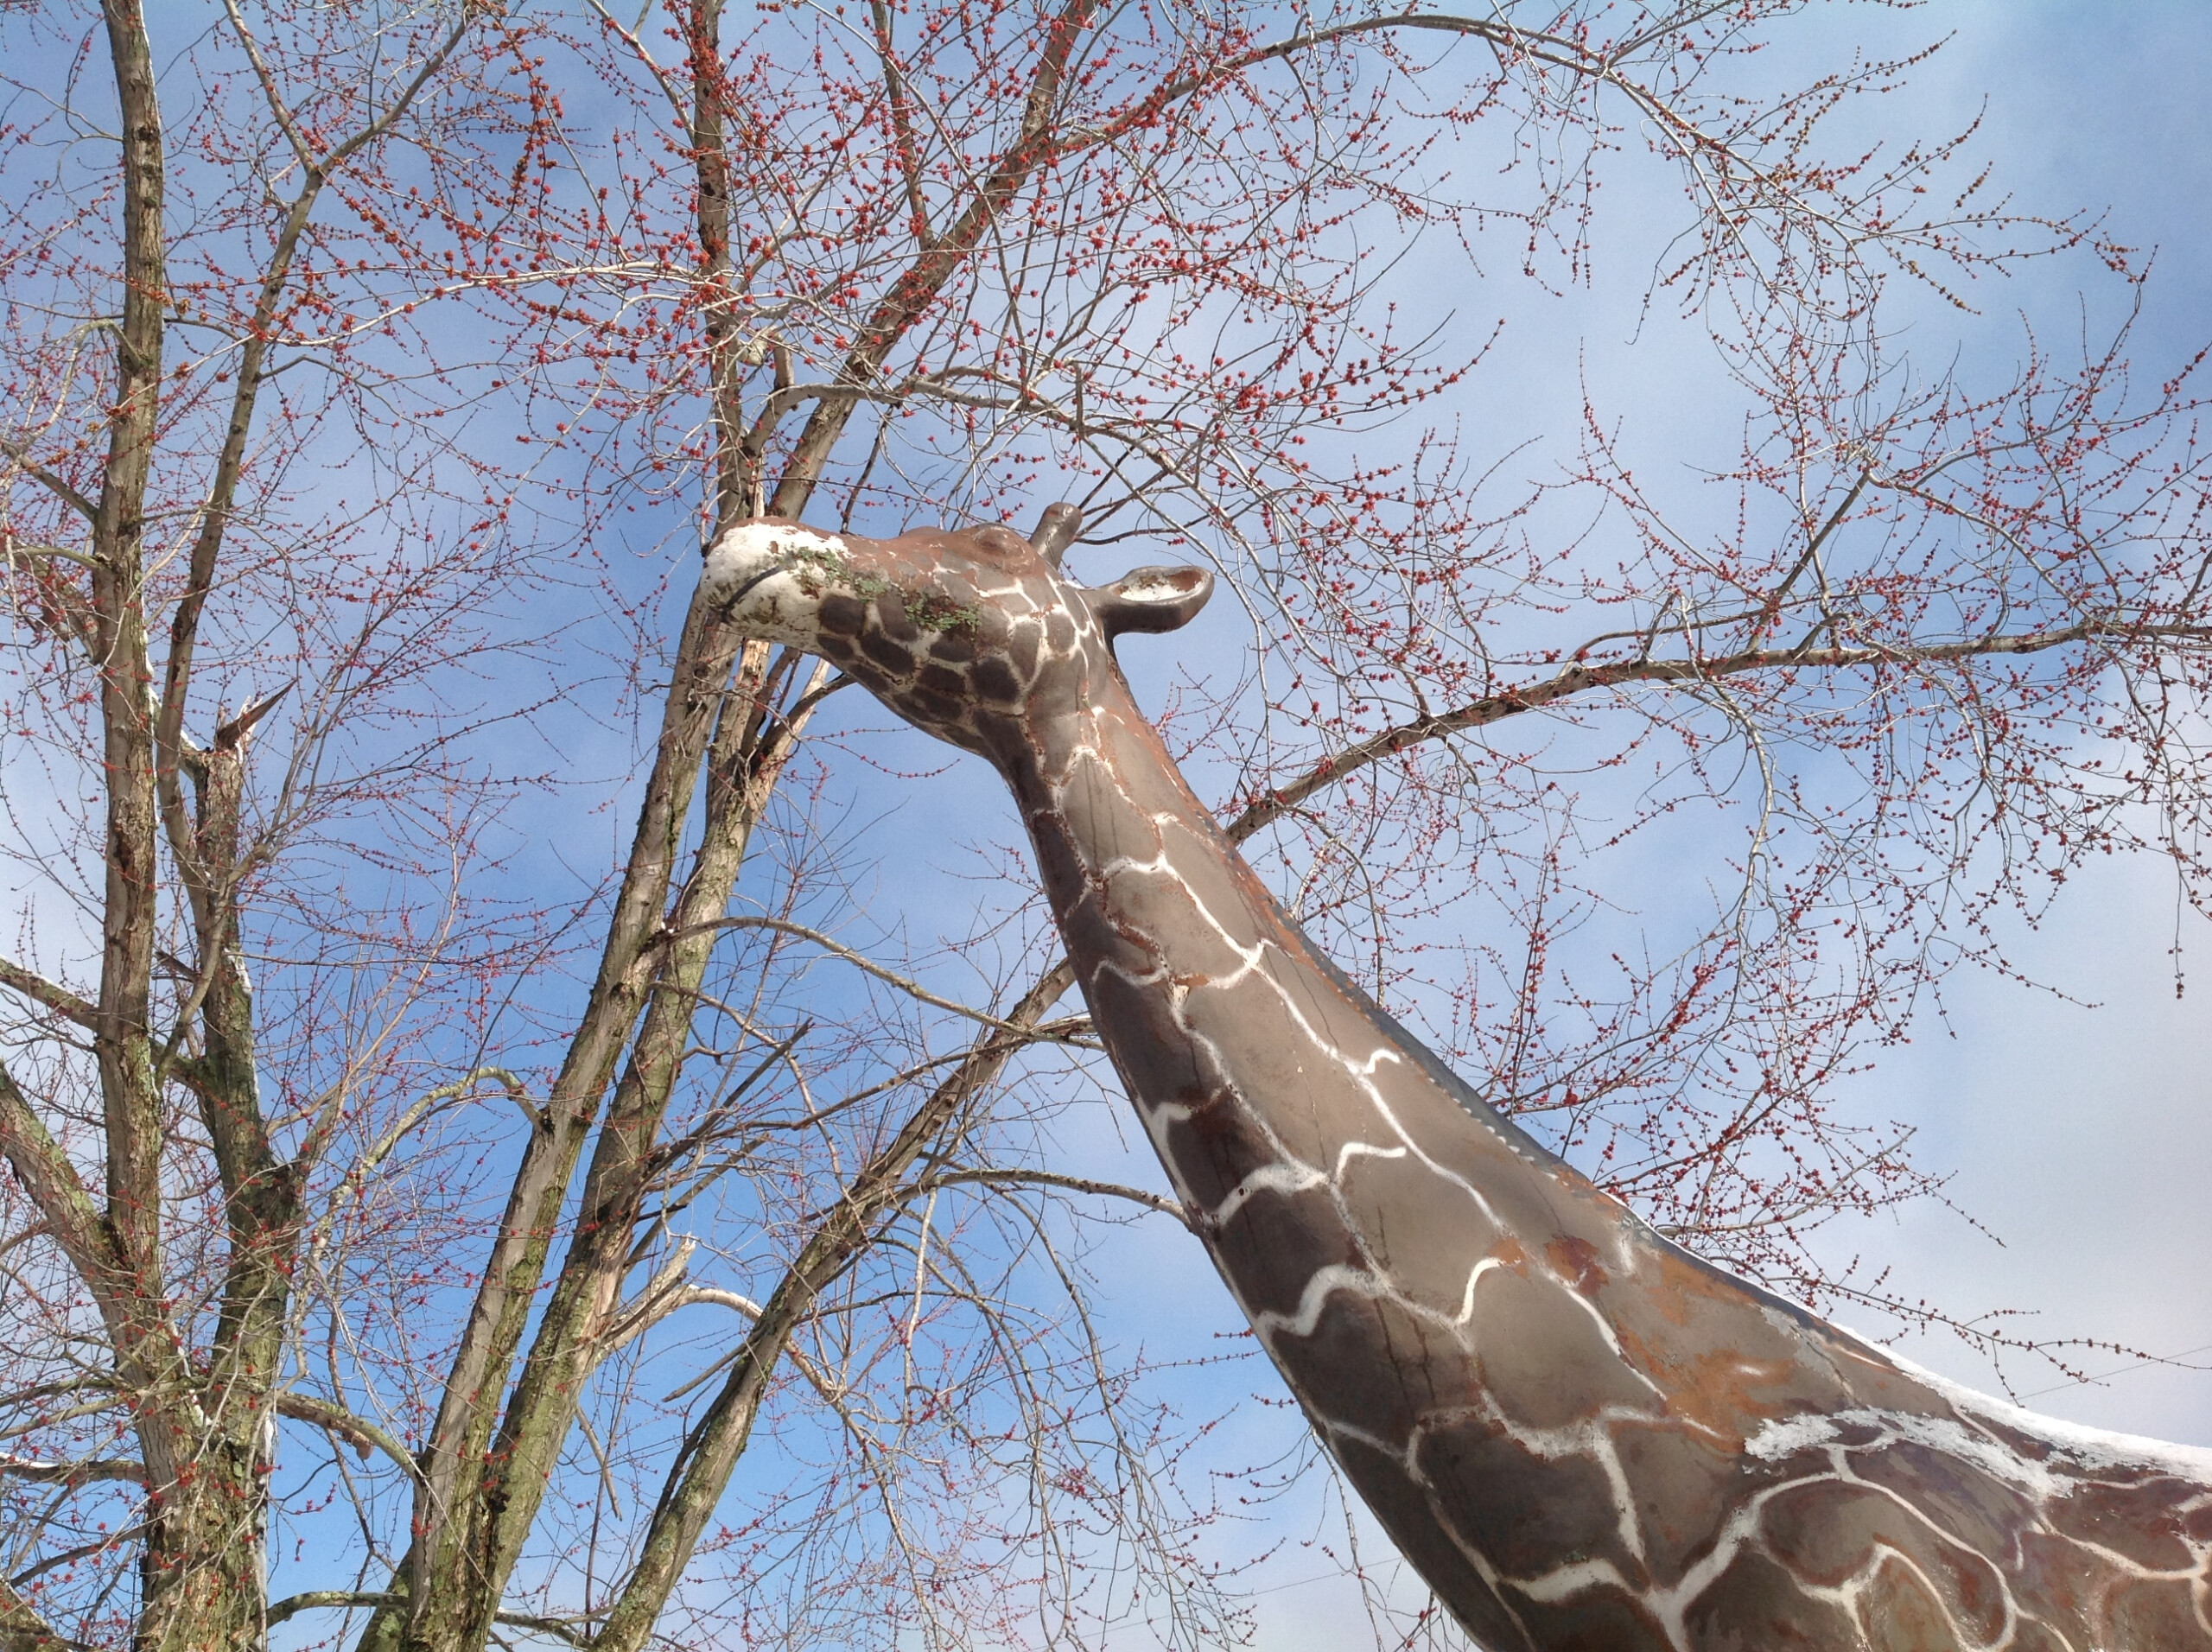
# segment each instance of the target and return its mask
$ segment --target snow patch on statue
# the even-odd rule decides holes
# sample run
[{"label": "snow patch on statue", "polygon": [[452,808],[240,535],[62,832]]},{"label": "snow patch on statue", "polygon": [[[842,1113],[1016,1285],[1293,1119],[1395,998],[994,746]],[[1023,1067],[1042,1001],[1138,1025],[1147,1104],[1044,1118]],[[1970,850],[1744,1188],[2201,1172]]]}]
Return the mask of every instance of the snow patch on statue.
[{"label": "snow patch on statue", "polygon": [[2040,1439],[2085,1471],[2152,1469],[2212,1483],[2212,1448],[2171,1442],[2094,1427],[2033,1412],[1942,1376],[1891,1352],[1889,1357],[1904,1370],[1942,1395],[1959,1411]]},{"label": "snow patch on statue", "polygon": [[702,595],[754,637],[802,648],[811,647],[817,635],[816,621],[822,596],[832,584],[845,583],[848,546],[842,537],[792,523],[752,521],[731,528],[709,547],[702,575]]},{"label": "snow patch on statue", "polygon": [[[1779,1461],[1802,1451],[1831,1446],[1864,1452],[1905,1440],[1972,1465],[2043,1502],[2069,1495],[2083,1481],[2117,1472],[2125,1477],[2146,1471],[2201,1481],[2212,1480],[2212,1451],[2097,1429],[2037,1414],[1965,1387],[1885,1350],[1885,1357],[1906,1374],[1939,1394],[1964,1420],[1863,1407],[1831,1414],[1809,1413],[1768,1422],[1745,1446],[1746,1455],[1765,1461]],[[2042,1441],[2050,1449],[2050,1459],[2037,1462],[1968,1425],[1985,1421]],[[1877,1439],[1846,1446],[1840,1434],[1847,1425],[1876,1431]]]}]

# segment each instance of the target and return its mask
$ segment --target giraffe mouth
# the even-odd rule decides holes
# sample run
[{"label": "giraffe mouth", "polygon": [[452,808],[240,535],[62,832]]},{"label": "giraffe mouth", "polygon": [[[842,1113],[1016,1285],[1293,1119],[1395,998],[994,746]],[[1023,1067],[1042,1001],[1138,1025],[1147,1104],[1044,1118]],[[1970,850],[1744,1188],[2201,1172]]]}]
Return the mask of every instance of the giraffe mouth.
[{"label": "giraffe mouth", "polygon": [[734,610],[751,591],[772,577],[786,570],[780,562],[772,562],[743,580],[736,588],[721,599],[728,607]]}]

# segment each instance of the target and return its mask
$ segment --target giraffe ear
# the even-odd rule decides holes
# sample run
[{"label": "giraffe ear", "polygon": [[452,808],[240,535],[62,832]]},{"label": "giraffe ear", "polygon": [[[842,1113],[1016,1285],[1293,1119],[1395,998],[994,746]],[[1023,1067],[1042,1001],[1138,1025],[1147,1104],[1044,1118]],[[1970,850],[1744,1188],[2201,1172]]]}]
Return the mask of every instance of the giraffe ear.
[{"label": "giraffe ear", "polygon": [[1087,593],[1093,611],[1109,639],[1127,632],[1164,632],[1180,628],[1203,608],[1214,589],[1214,575],[1203,568],[1185,567],[1141,567],[1109,585]]}]

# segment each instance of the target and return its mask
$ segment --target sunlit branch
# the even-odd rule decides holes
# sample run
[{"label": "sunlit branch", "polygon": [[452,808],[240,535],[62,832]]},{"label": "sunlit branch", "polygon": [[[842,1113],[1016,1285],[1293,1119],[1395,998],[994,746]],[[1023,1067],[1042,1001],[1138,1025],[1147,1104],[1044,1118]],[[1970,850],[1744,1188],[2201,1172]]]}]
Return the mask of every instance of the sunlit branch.
[{"label": "sunlit branch", "polygon": [[1233,842],[1241,842],[1294,807],[1353,772],[1420,745],[1590,693],[1643,683],[1697,683],[1767,670],[1807,670],[1918,666],[1989,658],[2029,655],[2093,639],[2212,643],[2212,626],[2087,619],[2067,626],[1938,644],[1751,649],[1710,658],[1649,658],[1570,666],[1554,676],[1392,727],[1324,759],[1306,776],[1251,802],[1224,829]]},{"label": "sunlit branch", "polygon": [[1033,1169],[1020,1168],[982,1168],[937,1172],[916,1180],[906,1191],[906,1198],[916,1198],[940,1189],[965,1185],[1006,1186],[1036,1186],[1125,1201],[1169,1217],[1192,1232],[1200,1231],[1200,1223],[1179,1201],[1122,1184]]},{"label": "sunlit branch", "polygon": [[760,916],[741,916],[714,920],[673,932],[669,938],[672,941],[709,931],[753,930],[764,931],[804,940],[928,1005],[1030,1041],[1054,1039],[1055,1035],[1035,1026],[1018,1024],[931,993],[911,977],[899,974],[820,931],[785,920]]},{"label": "sunlit branch", "polygon": [[12,989],[88,1030],[96,1026],[97,1012],[93,1006],[55,983],[10,961],[0,957],[0,986]]},{"label": "sunlit branch", "polygon": [[0,1454],[0,1475],[32,1482],[76,1487],[107,1481],[145,1482],[147,1476],[144,1464],[135,1460],[111,1459],[59,1460],[22,1458],[10,1454]]}]

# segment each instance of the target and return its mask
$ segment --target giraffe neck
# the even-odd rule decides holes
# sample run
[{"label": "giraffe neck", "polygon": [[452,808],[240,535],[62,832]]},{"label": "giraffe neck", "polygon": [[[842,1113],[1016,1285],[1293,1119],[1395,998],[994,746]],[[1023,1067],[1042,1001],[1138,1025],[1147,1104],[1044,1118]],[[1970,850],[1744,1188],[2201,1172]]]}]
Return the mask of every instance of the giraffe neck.
[{"label": "giraffe neck", "polygon": [[[1346,1179],[1386,1185],[1395,1210],[1417,1189],[1436,1220],[1455,1228],[1472,1224],[1537,1248],[1592,1226],[1591,1255],[1569,1265],[1578,1279],[1624,1242],[1650,1242],[1651,1236],[1625,1209],[1482,1101],[1329,961],[1281,909],[1198,801],[1117,675],[1111,691],[1029,742],[1007,773],[1038,853],[1046,891],[1102,1037],[1182,1196],[1218,1239],[1247,1208],[1258,1211]],[[1260,1281],[1231,1274],[1230,1286],[1255,1312],[1281,1309],[1277,1292],[1244,1298]],[[1433,1155],[1444,1141],[1472,1160],[1447,1164]],[[1315,1274],[1288,1278],[1301,1302]]]},{"label": "giraffe neck", "polygon": [[[2044,1622],[2043,1571],[2059,1547],[2096,1579],[2052,1574],[2075,1633],[2019,1646],[2212,1647],[2212,1463],[2111,1471],[2034,1444],[1870,1347],[1680,1251],[1484,1104],[1318,952],[1224,839],[1115,671],[1085,706],[992,743],[1037,848],[1045,886],[1103,1041],[1228,1286],[1318,1432],[1407,1557],[1483,1643],[1500,1649],[1595,1645],[1679,1652],[1725,1644],[1862,1648],[1872,1624],[1919,1612],[1927,1648],[1998,1644],[2004,1623]],[[2113,1633],[2110,1590],[2152,1586],[2061,1532],[2070,1498],[2133,1496],[2137,1544],[2158,1546],[2165,1594],[2139,1594],[2158,1639]]]}]

